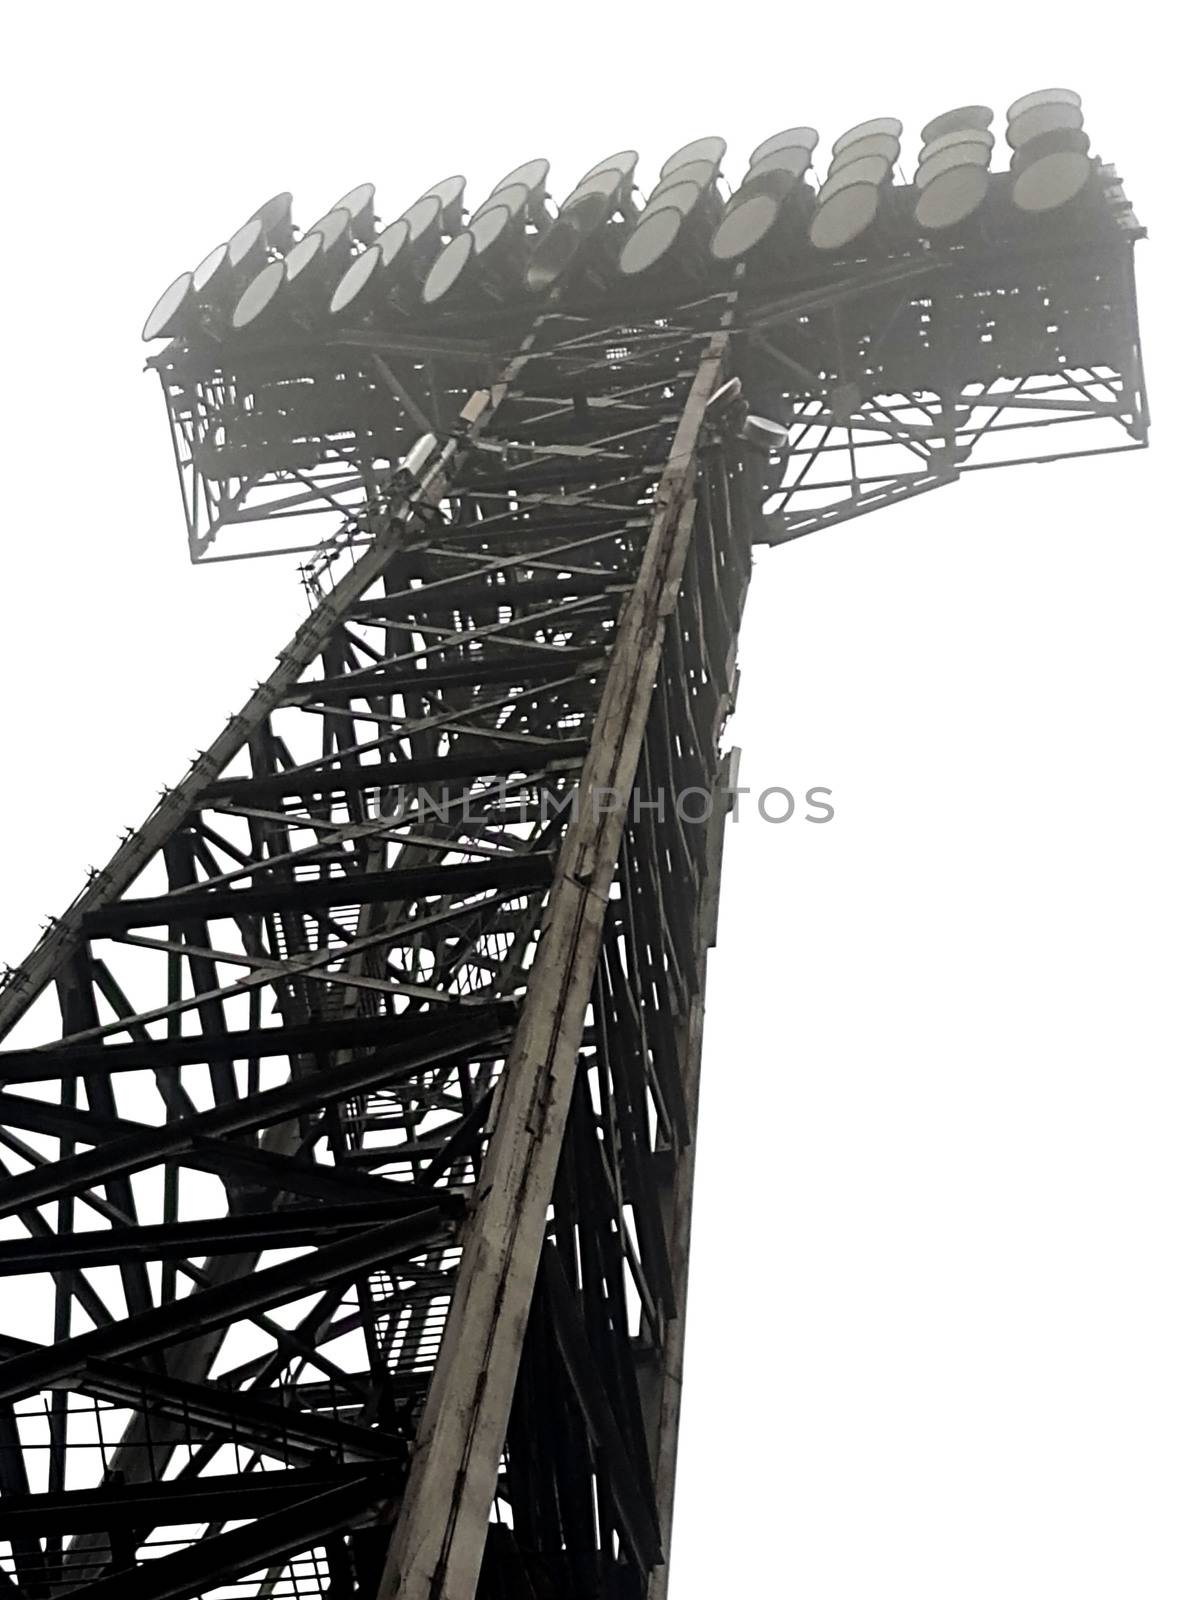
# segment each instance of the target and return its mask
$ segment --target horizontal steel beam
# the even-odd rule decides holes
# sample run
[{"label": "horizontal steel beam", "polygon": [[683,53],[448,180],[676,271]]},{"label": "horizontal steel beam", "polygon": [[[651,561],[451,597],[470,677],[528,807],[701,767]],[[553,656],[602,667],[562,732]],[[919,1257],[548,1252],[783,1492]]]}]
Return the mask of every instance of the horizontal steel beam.
[{"label": "horizontal steel beam", "polygon": [[[94,1359],[86,1361],[72,1382],[75,1391],[141,1413],[148,1413],[182,1423],[188,1432],[203,1428],[256,1448],[268,1456],[287,1461],[306,1461],[317,1455],[368,1461],[391,1460],[406,1452],[406,1442],[394,1434],[301,1407],[286,1399],[280,1390],[231,1387],[229,1377],[221,1384],[192,1382],[173,1375],[108,1360]],[[12,1356],[38,1347],[21,1340],[21,1350],[10,1348],[14,1341],[4,1341],[0,1350]]]},{"label": "horizontal steel beam", "polygon": [[438,584],[360,602],[350,612],[351,619],[413,617],[427,621],[449,614],[501,607],[515,607],[550,599],[563,599],[611,594],[615,602],[631,587],[631,580],[614,571],[603,571],[592,574],[500,582],[473,574],[447,579]]},{"label": "horizontal steel beam", "polygon": [[0,1276],[104,1266],[139,1260],[168,1260],[251,1251],[263,1251],[318,1244],[380,1224],[429,1210],[432,1203],[447,1219],[461,1216],[465,1202],[451,1191],[436,1192],[393,1184],[394,1199],[234,1214],[218,1218],[118,1228],[0,1242]]},{"label": "horizontal steel beam", "polygon": [[0,1362],[0,1400],[20,1398],[68,1379],[92,1357],[103,1359],[157,1350],[215,1329],[225,1328],[241,1318],[283,1304],[333,1282],[350,1279],[433,1241],[446,1222],[438,1208],[432,1206],[403,1220],[373,1227],[349,1239],[319,1247],[306,1255],[209,1288],[196,1289],[181,1300],[165,1303],[116,1322]]},{"label": "horizontal steel beam", "polygon": [[[214,1148],[219,1141],[275,1125],[312,1108],[389,1083],[437,1064],[502,1053],[512,1032],[485,1013],[481,1027],[460,1024],[422,1036],[415,1048],[395,1047],[315,1073],[159,1127],[134,1125],[137,1131],[118,1138],[108,1138],[88,1152],[51,1163],[0,1182],[0,1215],[14,1214],[24,1207],[83,1190],[115,1174],[136,1172],[166,1161],[207,1164],[226,1150],[250,1154],[258,1168],[272,1153],[236,1145]],[[53,1132],[75,1116],[92,1116],[39,1100],[0,1093],[0,1122]],[[332,1178],[340,1169],[324,1168]],[[279,1156],[278,1162],[291,1162],[291,1157]],[[94,1118],[91,1135],[98,1137]]]},{"label": "horizontal steel beam", "polygon": [[343,768],[308,768],[260,777],[227,778],[207,785],[197,798],[200,806],[222,800],[260,802],[265,799],[306,798],[389,788],[457,782],[463,779],[536,773],[545,769],[560,771],[581,765],[589,747],[586,740],[566,739],[544,743],[515,745],[505,740],[492,749],[473,749],[438,757],[388,760],[373,764]]},{"label": "horizontal steel beam", "polygon": [[[320,1057],[336,1051],[376,1049],[397,1043],[415,1047],[425,1035],[444,1032],[457,1008],[446,1005],[434,1015],[410,1012],[375,1016],[355,1015],[331,1019],[314,1018],[304,1023],[103,1045],[71,1045],[0,1052],[0,1084],[46,1081],[61,1076],[180,1068],[187,1065],[304,1055]],[[512,1002],[497,1002],[493,1007],[460,1006],[454,1023],[480,1029],[496,1018],[516,1016]]]},{"label": "horizontal steel beam", "polygon": [[283,699],[282,705],[332,704],[362,697],[430,694],[448,688],[492,684],[518,685],[542,682],[589,668],[602,672],[607,659],[595,649],[560,648],[547,655],[513,652],[498,658],[494,651],[473,664],[462,666],[456,657],[445,667],[432,663],[427,671],[373,670],[308,681],[298,685],[294,692]]},{"label": "horizontal steel beam", "polygon": [[[264,914],[279,910],[299,911],[381,903],[399,903],[430,897],[458,898],[493,889],[516,893],[546,885],[552,876],[553,858],[537,852],[474,863],[410,867],[371,873],[354,873],[310,879],[282,876],[258,888],[209,890],[122,901],[83,917],[84,935],[94,937],[141,927]],[[402,927],[397,927],[397,940],[402,936]]]},{"label": "horizontal steel beam", "polygon": [[[47,1199],[46,1183],[55,1184],[54,1198],[144,1168],[142,1143],[161,1130],[126,1119],[107,1117],[83,1108],[0,1094],[0,1114],[5,1126],[96,1145],[93,1161],[85,1154],[46,1163],[0,1182],[0,1214],[7,1213],[14,1192],[27,1191],[31,1185]],[[304,1195],[311,1198],[341,1201],[385,1199],[392,1185],[353,1170],[218,1137],[193,1135],[181,1149],[171,1145],[168,1153],[179,1165],[229,1178],[245,1188]],[[80,1172],[90,1172],[89,1181],[80,1183]],[[180,1117],[171,1129],[194,1119]]]},{"label": "horizontal steel beam", "polygon": [[0,1501],[0,1539],[40,1538],[80,1532],[190,1525],[260,1517],[288,1507],[297,1500],[363,1480],[362,1466],[337,1470],[301,1468],[283,1471],[249,1472],[134,1484],[103,1482],[89,1489],[5,1497]]},{"label": "horizontal steel beam", "polygon": [[133,1568],[118,1571],[70,1590],[80,1600],[188,1600],[229,1581],[319,1545],[332,1537],[339,1539],[375,1507],[393,1498],[400,1488],[400,1475],[372,1473],[320,1494],[293,1500],[291,1505],[241,1527],[199,1541]]}]

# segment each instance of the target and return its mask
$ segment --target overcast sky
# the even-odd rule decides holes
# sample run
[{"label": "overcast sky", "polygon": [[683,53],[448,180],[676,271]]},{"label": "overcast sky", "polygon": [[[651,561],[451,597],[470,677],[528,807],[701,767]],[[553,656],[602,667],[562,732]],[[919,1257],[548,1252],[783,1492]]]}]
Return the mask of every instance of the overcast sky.
[{"label": "overcast sky", "polygon": [[445,172],[466,171],[476,199],[520,159],[546,153],[560,194],[600,155],[633,144],[650,169],[691,136],[724,133],[733,176],[763,136],[803,120],[825,136],[879,113],[903,118],[910,171],[920,124],[945,108],[1066,82],[1081,91],[1093,149],[1116,164],[1151,239],[1137,250],[1154,431],[1150,453],[995,472],[760,557],[744,626],[737,740],[746,784],[831,787],[837,816],[826,826],[745,819],[731,830],[709,1006],[673,1598],[780,1593],[812,1600],[1194,1600],[1200,1578],[1196,1533],[1200,1420],[1196,1027],[1196,562],[1187,389],[1194,352],[1195,70],[1164,6],[810,7],[520,6],[208,5],[198,8],[45,6],[6,18],[11,52],[0,119],[11,175],[4,252],[4,755],[0,959],[19,961],[46,912],[59,910],[271,665],[303,606],[292,560],[191,569],[158,382],[141,371],[140,326],[157,294],[278,188],[292,189],[303,222],[359,180],[374,180],[385,219]]}]

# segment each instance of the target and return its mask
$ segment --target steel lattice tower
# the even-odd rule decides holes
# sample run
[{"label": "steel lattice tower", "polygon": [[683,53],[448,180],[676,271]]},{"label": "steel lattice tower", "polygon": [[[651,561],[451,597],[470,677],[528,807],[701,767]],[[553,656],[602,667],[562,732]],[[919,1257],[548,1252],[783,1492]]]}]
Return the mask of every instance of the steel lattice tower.
[{"label": "steel lattice tower", "polygon": [[736,641],[756,544],[775,544],[1006,461],[1141,446],[1147,425],[1131,271],[1135,224],[1113,172],[1088,154],[1076,97],[1050,90],[1009,110],[1012,173],[989,173],[977,106],[930,123],[915,184],[893,182],[889,118],[843,136],[820,191],[807,188],[811,129],[767,140],[731,199],[716,189],[721,141],[699,140],[673,157],[644,209],[633,201],[630,152],[597,165],[551,216],[543,162],[517,170],[466,222],[459,179],[435,187],[381,234],[363,185],[296,243],[282,196],[166,294],[152,322],[195,560],[256,534],[308,553],[309,613],[246,703],[5,982],[0,1003],[0,1191],[8,1226],[0,1254],[24,1321],[0,1337],[0,1593],[40,1597],[326,1596],[418,1600],[663,1596],[671,1522],[706,964],[715,937],[722,834],[735,764],[721,737],[736,696]]}]

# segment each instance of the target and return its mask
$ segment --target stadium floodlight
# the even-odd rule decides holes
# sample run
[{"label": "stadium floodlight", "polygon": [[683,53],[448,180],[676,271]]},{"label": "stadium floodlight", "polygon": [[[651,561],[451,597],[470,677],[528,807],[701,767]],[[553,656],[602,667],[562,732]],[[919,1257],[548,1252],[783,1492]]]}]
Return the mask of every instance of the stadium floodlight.
[{"label": "stadium floodlight", "polygon": [[1076,131],[1083,127],[1083,113],[1082,106],[1064,102],[1045,102],[1028,108],[1017,117],[1008,119],[1006,134],[1007,141],[1014,150],[1018,150],[1031,139],[1048,132],[1064,130]]},{"label": "stadium floodlight", "polygon": [[602,198],[608,206],[604,216],[620,216],[631,222],[636,219],[638,208],[633,198],[634,184],[634,165],[626,167],[615,161],[590,169],[563,200],[558,208],[560,217],[584,200],[594,196]]},{"label": "stadium floodlight", "polygon": [[[391,340],[392,377],[412,396],[429,378],[419,346],[443,360],[448,349],[480,351],[539,302],[568,314],[609,300],[616,316],[670,294],[672,284],[748,297],[822,292],[830,279],[873,270],[903,279],[942,269],[942,252],[963,249],[987,263],[997,252],[1047,249],[1052,255],[1078,231],[1106,237],[1135,227],[1113,171],[1094,155],[1077,92],[1048,87],[1013,101],[1003,123],[983,104],[960,104],[922,119],[919,139],[903,151],[901,121],[893,116],[868,116],[833,139],[829,161],[815,171],[816,128],[798,121],[757,142],[737,187],[729,193],[720,172],[726,142],[716,134],[683,143],[653,170],[660,175],[635,189],[638,153],[627,147],[590,164],[556,208],[547,197],[549,162],[543,155],[517,164],[469,209],[464,202],[466,179],[459,173],[433,183],[385,230],[375,233],[375,191],[361,183],[296,242],[291,222],[291,196],[281,192],[258,210],[194,272],[182,274],[159,296],[145,329],[148,338],[173,341],[181,361],[188,351],[227,349],[231,375],[247,393],[275,380],[266,370],[248,366],[257,351],[277,361],[285,345],[298,367],[312,368],[307,392],[348,410],[342,426],[329,419],[330,436],[382,440],[384,459],[394,445],[394,418],[352,416],[357,394],[376,404],[380,376],[374,368],[357,377],[354,355],[370,334]],[[791,352],[804,372],[827,372],[838,364],[835,351]],[[332,348],[346,374],[341,386],[312,387]],[[194,457],[199,475],[233,457],[225,445]],[[860,382],[841,383],[830,413],[841,417]],[[285,445],[300,460],[320,428]],[[1013,363],[1012,349],[997,334],[995,359]],[[1009,170],[997,170],[996,150],[1007,149]],[[414,351],[411,371],[403,373],[404,350]],[[189,492],[188,504],[219,503]],[[211,438],[225,439],[214,413]],[[458,382],[468,381],[468,366],[457,367]]]},{"label": "stadium floodlight", "polygon": [[286,261],[273,261],[261,270],[244,292],[234,310],[231,321],[234,330],[242,330],[263,318],[279,298],[287,279]]},{"label": "stadium floodlight", "polygon": [[732,199],[712,238],[710,249],[714,259],[719,262],[734,262],[747,255],[757,247],[778,222],[781,206],[780,199],[768,192],[739,192]]},{"label": "stadium floodlight", "polygon": [[967,105],[944,112],[927,123],[922,130],[922,146],[913,180],[917,194],[912,216],[919,231],[936,237],[958,228],[982,206],[990,189],[989,167],[995,138],[990,129],[992,109],[982,105]]},{"label": "stadium floodlight", "polygon": [[986,173],[990,162],[991,148],[986,142],[967,139],[941,149],[919,163],[913,180],[916,190],[923,191],[940,177],[964,165],[969,165],[982,169]]},{"label": "stadium floodlight", "polygon": [[829,164],[828,173],[832,175],[841,169],[859,159],[868,157],[883,159],[888,169],[894,166],[900,154],[900,139],[889,132],[877,132],[864,135],[842,146],[834,155]]},{"label": "stadium floodlight", "polygon": [[296,240],[292,220],[292,194],[285,191],[273,196],[251,214],[249,221],[259,220],[262,224],[266,243],[273,252],[284,256]]},{"label": "stadium floodlight", "polygon": [[590,167],[561,205],[553,225],[538,238],[526,270],[526,286],[532,293],[545,294],[570,275],[597,293],[610,288],[616,272],[616,255],[639,215],[633,196],[633,179],[638,152],[626,150]]},{"label": "stadium floodlight", "polygon": [[411,218],[401,216],[381,230],[374,247],[379,249],[382,263],[387,268],[407,245],[412,234]]},{"label": "stadium floodlight", "polygon": [[[584,248],[593,236],[602,230],[612,210],[605,194],[593,190],[582,194],[568,207],[564,208],[551,228],[540,239],[531,256],[526,272],[526,285],[535,294],[546,294],[575,267],[591,267],[593,274],[600,271],[600,262]],[[606,287],[608,277],[602,277],[598,287]]]},{"label": "stadium floodlight", "polygon": [[191,328],[194,320],[192,310],[194,303],[193,272],[187,271],[174,278],[154,304],[143,326],[142,339],[147,342],[182,336]]},{"label": "stadium floodlight", "polygon": [[[742,259],[756,249],[770,232],[777,248],[797,248],[804,238],[814,202],[813,190],[803,181],[811,166],[815,134],[811,142],[779,143],[780,135],[760,146],[738,188],[730,198],[711,240],[710,253],[716,262],[731,263]],[[813,130],[799,128],[788,133],[808,135]]]},{"label": "stadium floodlight", "polygon": [[994,113],[990,107],[982,105],[968,105],[954,108],[940,114],[925,124],[921,131],[922,149],[928,149],[945,135],[965,131],[984,131],[990,128]]},{"label": "stadium floodlight", "polygon": [[376,243],[354,258],[336,285],[330,298],[329,309],[331,317],[342,319],[349,317],[356,318],[373,310],[383,295],[384,259],[382,246]]},{"label": "stadium floodlight", "polygon": [[348,191],[330,207],[330,213],[345,211],[350,218],[349,226],[354,239],[364,244],[373,242],[376,230],[374,206],[375,185],[365,181]]},{"label": "stadium floodlight", "polygon": [[1074,90],[1053,87],[1022,97],[1010,106],[1007,113],[1006,140],[1012,150],[1012,205],[1026,214],[1043,214],[1061,209],[1083,193],[1093,175],[1093,164],[1089,157],[1090,141],[1085,132],[1081,97]]},{"label": "stadium floodlight", "polygon": [[[488,200],[506,197],[509,190],[522,187],[528,192],[523,209],[529,221],[540,229],[549,226],[551,218],[547,203],[547,186],[550,164],[546,157],[537,157],[520,164],[500,179],[488,196]],[[486,209],[487,201],[476,212]]]},{"label": "stadium floodlight", "polygon": [[626,149],[609,156],[596,163],[583,174],[580,185],[601,172],[613,169],[619,171],[626,177],[632,179],[639,157],[639,151]]},{"label": "stadium floodlight", "polygon": [[545,190],[550,166],[549,160],[544,157],[536,157],[524,162],[503,176],[496,184],[491,192],[493,196],[511,184],[518,183],[523,184],[533,193]]},{"label": "stadium floodlight", "polygon": [[265,202],[234,232],[228,242],[215,247],[192,272],[178,275],[156,302],[143,328],[143,337],[146,341],[184,336],[204,330],[211,335],[221,331],[216,324],[221,311],[231,310],[233,300],[265,263],[269,255],[291,247],[291,195],[283,191]]},{"label": "stadium floodlight", "polygon": [[228,243],[228,258],[230,267],[235,275],[251,275],[263,266],[270,255],[262,219],[252,217],[234,233]]},{"label": "stadium floodlight", "polygon": [[1060,209],[1083,193],[1094,175],[1094,165],[1089,156],[1090,140],[1081,130],[1062,129],[1048,132],[1031,139],[1023,146],[1014,159],[1012,197],[1014,205],[1023,212],[1044,213]]},{"label": "stadium floodlight", "polygon": [[193,289],[199,297],[211,300],[218,294],[223,281],[227,278],[230,266],[229,249],[228,243],[222,243],[209,252],[193,271]]},{"label": "stadium floodlight", "polygon": [[903,124],[895,117],[878,117],[857,124],[844,132],[836,139],[831,147],[831,156],[836,158],[845,148],[861,139],[882,134],[899,139],[903,131]]},{"label": "stadium floodlight", "polygon": [[464,198],[466,179],[462,174],[455,174],[439,181],[424,191],[422,195],[404,215],[409,216],[426,200],[432,199],[437,202],[440,232],[443,237],[448,237],[461,231],[465,215]]},{"label": "stadium floodlight", "polygon": [[[637,151],[621,150],[590,167],[552,215],[547,200],[548,159],[536,156],[506,172],[467,220],[461,173],[434,183],[397,221],[384,242],[374,236],[374,186],[359,184],[308,231],[323,234],[324,246],[293,246],[286,274],[272,269],[281,229],[290,228],[290,197],[282,194],[254,215],[263,222],[169,286],[147,321],[147,337],[180,337],[195,329],[203,307],[224,296],[244,238],[246,262],[259,270],[231,322],[235,332],[286,306],[311,325],[306,285],[319,280],[331,315],[341,323],[414,314],[440,306],[462,314],[508,302],[522,293],[548,294],[569,279],[593,292],[675,267],[695,281],[703,255],[716,270],[744,260],[759,277],[769,264],[897,247],[905,239],[956,240],[982,216],[1057,211],[1085,189],[1093,172],[1079,95],[1069,89],[1046,89],[1022,97],[1009,108],[1005,135],[1013,153],[1010,178],[1002,190],[992,182],[992,108],[976,104],[953,107],[926,122],[911,184],[896,178],[903,124],[888,115],[862,120],[835,138],[823,180],[815,189],[807,179],[820,136],[812,126],[796,124],[759,142],[738,190],[724,200],[717,184],[726,141],[714,134],[691,140],[666,158],[640,212],[632,200]],[[220,338],[220,318],[208,312],[208,332]]]},{"label": "stadium floodlight", "polygon": [[666,192],[657,205],[648,206],[621,250],[618,262],[619,272],[627,278],[638,278],[654,269],[666,270],[668,265],[682,277],[695,279],[699,265],[698,256],[686,250],[690,219],[695,216],[700,193],[695,184],[681,184]]},{"label": "stadium floodlight", "polygon": [[1006,110],[1006,120],[1011,123],[1027,111],[1035,107],[1047,104],[1059,104],[1081,107],[1082,103],[1081,96],[1071,88],[1055,87],[1032,92],[1017,99]]},{"label": "stadium floodlight", "polygon": [[460,299],[470,285],[467,275],[476,252],[476,242],[470,227],[462,233],[457,235],[446,243],[434,262],[421,288],[421,300],[424,305],[433,305],[452,297],[457,290]]},{"label": "stadium floodlight", "polygon": [[144,324],[142,338],[147,341],[193,335],[204,331],[211,336],[219,336],[238,295],[268,256],[266,230],[262,218],[255,214],[235,232],[231,239],[210,251],[192,272],[179,275],[159,297]]},{"label": "stadium floodlight", "polygon": [[[329,303],[330,315],[340,323],[375,321],[380,315],[407,317],[420,303],[428,273],[451,241],[468,237],[463,228],[465,179],[457,173],[431,186],[358,255],[353,257],[334,288]],[[498,202],[507,206],[514,215],[535,209],[542,195],[549,162],[538,157],[513,170],[477,209],[476,218]],[[443,272],[450,274],[450,265],[471,248],[466,243],[457,246]]]},{"label": "stadium floodlight", "polygon": [[[831,166],[817,194],[816,205],[809,226],[809,241],[816,250],[837,252],[859,239],[875,222],[879,215],[885,189],[890,190],[895,157],[886,152],[860,155],[841,168]],[[894,144],[897,154],[900,125],[895,118],[880,118],[859,125],[841,136],[831,148],[834,161],[844,151],[852,150],[860,143],[872,143],[881,136],[890,141],[885,148],[890,152]]]},{"label": "stadium floodlight", "polygon": [[963,144],[984,144],[990,152],[995,146],[995,135],[988,129],[966,128],[945,131],[925,142],[922,146],[918,160],[918,168],[943,150],[950,149]]},{"label": "stadium floodlight", "polygon": [[327,309],[331,288],[348,264],[352,249],[351,214],[340,207],[323,215],[282,260],[269,262],[245,289],[232,313],[232,329],[240,332],[253,325],[259,332],[293,321],[308,326]]},{"label": "stadium floodlight", "polygon": [[352,254],[355,236],[354,219],[350,211],[343,206],[332,209],[312,224],[309,233],[319,235],[324,245],[320,254],[326,271],[331,271],[344,266]]},{"label": "stadium floodlight", "polygon": [[527,184],[520,182],[510,182],[491,192],[471,215],[468,225],[485,212],[497,205],[506,206],[514,218],[519,218],[523,221],[532,221],[532,212],[536,204],[534,193]]},{"label": "stadium floodlight", "polygon": [[411,219],[402,216],[383,229],[375,242],[353,259],[335,288],[330,301],[330,315],[338,319],[357,318],[373,312],[409,275],[402,258],[412,234]]},{"label": "stadium floodlight", "polygon": [[397,272],[403,271],[415,279],[421,277],[440,249],[445,238],[461,232],[463,212],[460,187],[459,194],[448,202],[439,194],[431,192],[424,195],[404,212],[399,220],[408,222],[408,236],[394,260]]},{"label": "stadium floodlight", "polygon": [[806,126],[796,126],[782,131],[761,142],[751,153],[748,163],[752,166],[764,157],[778,150],[797,146],[808,150],[811,156],[819,144],[820,137],[816,129]]},{"label": "stadium floodlight", "polygon": [[719,136],[706,136],[691,141],[678,149],[664,161],[660,169],[659,178],[663,179],[676,169],[696,160],[701,160],[711,164],[715,170],[726,153],[726,141]]},{"label": "stadium floodlight", "polygon": [[678,183],[689,182],[694,183],[704,192],[716,183],[718,172],[717,163],[710,159],[696,158],[671,167],[668,172],[661,177],[649,196],[651,200],[668,188]]},{"label": "stadium floodlight", "polygon": [[921,232],[937,234],[956,227],[974,214],[987,196],[989,186],[988,153],[986,146],[972,144],[938,152],[926,167],[918,170],[918,196],[914,210],[914,219]]},{"label": "stadium floodlight", "polygon": [[523,214],[504,201],[492,201],[472,219],[465,231],[450,239],[434,262],[421,289],[421,303],[427,307],[443,302],[462,304],[473,292],[490,300],[503,300],[515,293],[524,280],[529,258],[529,245],[523,224]]},{"label": "stadium floodlight", "polygon": [[650,196],[634,228],[620,251],[619,270],[625,277],[634,278],[671,262],[673,269],[693,278],[703,273],[702,263],[713,231],[724,209],[717,187],[719,157],[714,146],[722,141],[701,140],[684,147],[680,152],[665,165],[665,174]]},{"label": "stadium floodlight", "polygon": [[806,146],[797,145],[779,148],[760,157],[750,165],[737,193],[758,192],[765,188],[775,192],[782,183],[796,183],[811,169],[812,153]]}]

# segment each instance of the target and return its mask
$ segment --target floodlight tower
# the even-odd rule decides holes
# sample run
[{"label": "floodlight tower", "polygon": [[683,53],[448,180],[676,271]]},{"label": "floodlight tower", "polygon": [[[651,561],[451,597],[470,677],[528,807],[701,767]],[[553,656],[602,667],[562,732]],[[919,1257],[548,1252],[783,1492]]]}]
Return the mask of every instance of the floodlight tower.
[{"label": "floodlight tower", "polygon": [[811,182],[816,131],[795,126],[759,145],[737,190],[722,187],[723,140],[707,136],[676,151],[640,199],[633,150],[599,161],[554,208],[543,158],[524,163],[468,213],[461,176],[443,180],[381,229],[370,184],[355,187],[297,239],[288,195],[276,196],[160,298],[145,329],[166,400],[193,560],[302,551],[309,611],[243,706],[45,934],[0,990],[1,1273],[9,1280],[0,1367],[0,1594],[130,1600],[263,1595],[399,1600],[662,1600],[670,1536],[707,953],[715,937],[738,629],[756,544],[775,545],[1003,463],[1144,446],[1148,427],[1133,288],[1132,244],[1141,235],[1113,170],[1091,154],[1077,94],[1047,89],[1009,108],[1010,169],[994,171],[990,110],[962,106],[927,123],[911,183],[901,178],[901,125],[883,116],[841,135],[820,184]]}]

